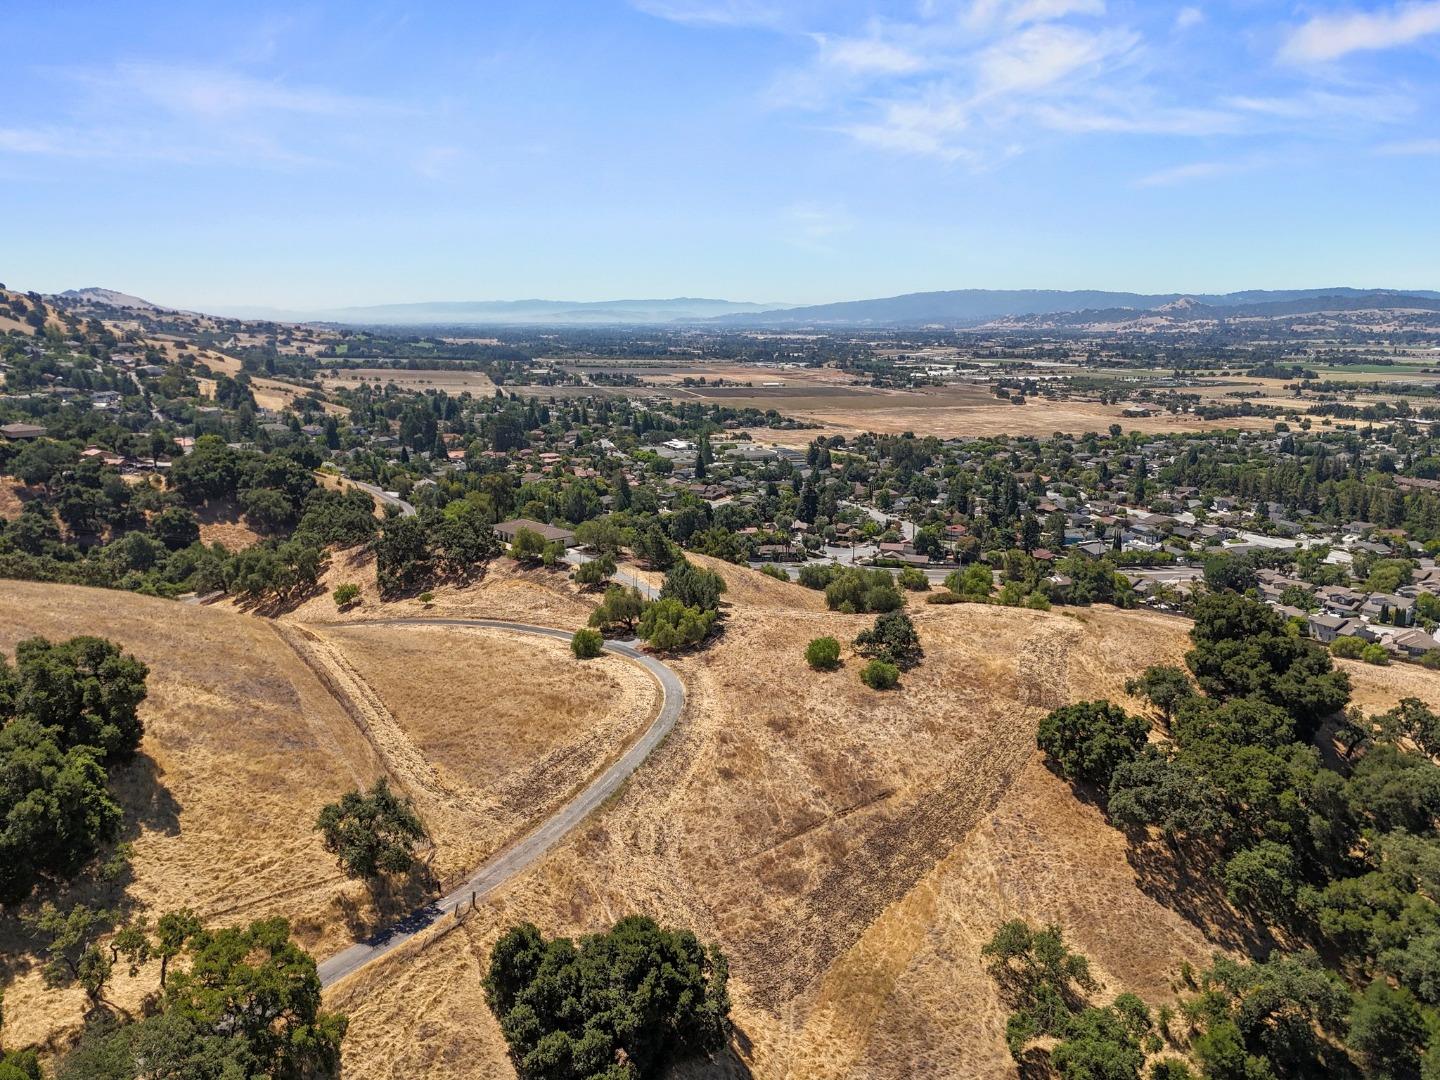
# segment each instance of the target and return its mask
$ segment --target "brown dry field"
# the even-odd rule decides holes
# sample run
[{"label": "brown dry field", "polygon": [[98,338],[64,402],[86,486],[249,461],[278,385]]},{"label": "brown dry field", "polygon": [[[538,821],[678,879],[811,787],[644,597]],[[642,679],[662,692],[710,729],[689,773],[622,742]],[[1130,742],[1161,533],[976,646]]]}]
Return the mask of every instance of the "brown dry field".
[{"label": "brown dry field", "polygon": [[456,394],[467,391],[475,395],[492,393],[495,387],[491,379],[482,372],[449,370],[413,370],[386,368],[341,368],[333,376],[327,369],[319,372],[318,379],[324,386],[352,387],[365,383],[394,384],[402,389],[419,391],[434,389]]},{"label": "brown dry field", "polygon": [[[346,1078],[513,1077],[495,1022],[483,1002],[482,971],[493,939],[509,924],[528,918],[548,933],[596,932],[629,912],[691,927],[730,956],[737,1038],[731,1052],[680,1074],[788,1079],[1014,1076],[1003,1040],[1004,1012],[978,948],[1008,918],[1056,921],[1092,960],[1106,995],[1132,989],[1155,1005],[1170,998],[1182,960],[1197,963],[1243,943],[1222,900],[1136,853],[1095,807],[1044,769],[1033,730],[1046,710],[1067,701],[1111,697],[1123,701],[1125,678],[1156,662],[1177,662],[1188,644],[1185,620],[1105,608],[1046,612],[976,605],[911,605],[927,658],[883,695],[856,679],[857,660],[847,647],[843,669],[811,673],[802,661],[804,643],[824,633],[848,641],[871,620],[824,611],[820,594],[746,570],[695,557],[726,575],[727,621],[711,647],[673,660],[687,687],[687,710],[668,739],[601,811],[463,921],[423,936],[326,993],[352,1019],[346,1042]],[[641,719],[632,711],[595,714],[588,704],[598,693],[646,711],[655,690],[619,661],[574,669],[563,648],[535,653],[481,630],[399,628],[364,621],[389,616],[469,614],[575,628],[593,600],[555,571],[520,571],[501,559],[479,584],[437,589],[434,602],[379,603],[371,563],[340,556],[327,572],[327,590],[343,579],[367,582],[362,604],[339,614],[327,594],[304,603],[275,627],[223,611],[177,607],[123,594],[4,583],[3,644],[31,631],[75,633],[75,626],[116,636],[153,665],[146,748],[178,805],[182,832],[142,832],[137,850],[137,895],[163,907],[183,882],[212,898],[212,915],[240,919],[264,911],[291,914],[321,955],[344,937],[346,907],[332,865],[307,829],[317,803],[385,767],[463,805],[434,815],[444,850],[464,842],[445,834],[493,804],[538,793],[538,808],[564,793],[535,769],[563,761],[576,772],[608,756]],[[324,643],[378,699],[393,726],[371,745],[279,635]],[[1346,663],[1356,682],[1356,700],[1372,712],[1410,693],[1440,704],[1440,673]],[[73,1010],[27,975],[11,993],[5,1035],[13,1045],[56,1028],[58,1013]],[[221,865],[264,835],[285,857],[254,866],[255,859]],[[275,745],[304,756],[289,770],[266,769]],[[224,888],[251,905],[219,914],[213,897]],[[278,883],[306,882],[309,891],[274,897]],[[289,707],[256,707],[261,688]]]},{"label": "brown dry field", "polygon": [[772,441],[801,448],[820,434],[840,434],[850,437],[868,432],[958,438],[1009,434],[1042,437],[1058,432],[1073,434],[1105,430],[1114,422],[1126,430],[1153,433],[1238,429],[1269,429],[1273,422],[1256,416],[1211,422],[1188,416],[1162,415],[1135,418],[1123,416],[1123,406],[1083,401],[1051,401],[1032,397],[1025,406],[1015,406],[980,388],[950,387],[911,391],[837,387],[825,392],[797,388],[755,389],[725,388],[707,393],[705,388],[687,388],[674,393],[737,408],[776,409],[784,415],[819,424],[819,429],[774,432]]},{"label": "brown dry field", "polygon": [[610,654],[580,665],[564,641],[478,628],[399,626],[355,622],[311,631],[331,661],[346,664],[376,693],[386,712],[372,726],[372,738],[389,770],[420,806],[439,850],[431,868],[442,881],[461,876],[559,806],[574,789],[616,755],[646,726],[659,706],[659,686],[638,664]]}]

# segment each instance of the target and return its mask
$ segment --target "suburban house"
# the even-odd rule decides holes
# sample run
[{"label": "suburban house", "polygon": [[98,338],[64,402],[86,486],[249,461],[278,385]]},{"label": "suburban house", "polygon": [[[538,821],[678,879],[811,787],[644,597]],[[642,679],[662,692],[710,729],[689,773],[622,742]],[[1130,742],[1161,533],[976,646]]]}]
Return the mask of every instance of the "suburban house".
[{"label": "suburban house", "polygon": [[544,524],[531,519],[519,518],[499,523],[494,528],[497,535],[507,543],[513,543],[519,531],[528,530],[538,534],[548,542],[560,541],[566,548],[575,546],[575,535],[573,531]]}]

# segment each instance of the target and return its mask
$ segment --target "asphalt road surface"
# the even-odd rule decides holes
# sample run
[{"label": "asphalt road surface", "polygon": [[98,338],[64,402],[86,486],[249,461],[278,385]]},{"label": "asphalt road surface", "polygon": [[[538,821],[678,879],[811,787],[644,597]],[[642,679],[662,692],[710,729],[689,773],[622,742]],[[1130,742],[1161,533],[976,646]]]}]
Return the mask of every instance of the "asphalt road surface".
[{"label": "asphalt road surface", "polygon": [[[455,918],[457,910],[471,907],[472,895],[476,902],[522,873],[612,795],[666,737],[683,711],[685,692],[681,681],[668,666],[639,650],[633,643],[612,641],[605,644],[606,651],[639,661],[658,681],[662,689],[662,702],[657,716],[643,734],[618,759],[529,834],[491,857],[451,892],[364,940],[319,963],[321,985],[328,987],[393,950],[444,918]],[[375,620],[384,623],[488,627],[567,640],[573,636],[567,631],[507,621],[437,617]]]}]

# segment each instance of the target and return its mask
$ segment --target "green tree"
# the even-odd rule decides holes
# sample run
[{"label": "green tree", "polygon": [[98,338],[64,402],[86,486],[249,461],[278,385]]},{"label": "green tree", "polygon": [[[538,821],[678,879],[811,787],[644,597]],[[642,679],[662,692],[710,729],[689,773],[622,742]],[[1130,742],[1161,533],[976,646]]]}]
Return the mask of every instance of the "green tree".
[{"label": "green tree", "polygon": [[1062,707],[1051,712],[1040,722],[1037,739],[1039,748],[1055,761],[1065,778],[1090,782],[1108,788],[1116,768],[1134,759],[1146,742],[1150,726],[1143,719],[1129,714],[1119,707],[1107,701],[1089,701]]},{"label": "green tree", "polygon": [[897,668],[902,672],[911,670],[920,663],[924,655],[915,626],[909,615],[899,611],[882,614],[877,618],[873,627],[860,633],[853,642],[861,656],[878,659]]},{"label": "green tree", "polygon": [[322,834],[325,849],[333,855],[349,876],[371,878],[386,874],[402,874],[414,865],[414,847],[426,838],[426,830],[407,799],[398,798],[389,788],[387,780],[381,777],[367,794],[353,791],[344,795],[339,802],[326,805],[320,812],[316,827]]},{"label": "green tree", "polygon": [[1419,1076],[1422,1052],[1429,1031],[1420,1010],[1409,990],[1393,988],[1378,978],[1369,985],[1355,1006],[1351,1015],[1348,1042],[1361,1056],[1368,1067],[1368,1075],[1386,1080],[1405,1080]]},{"label": "green tree", "polygon": [[573,575],[574,579],[577,583],[588,587],[601,585],[609,581],[616,574],[617,564],[612,554],[602,554],[577,566]]},{"label": "green tree", "polygon": [[495,943],[485,983],[487,1000],[499,1023],[521,1080],[643,1080],[660,1075],[670,1063],[722,1050],[729,1032],[728,964],[718,948],[703,946],[690,931],[663,928],[648,918],[633,916],[621,920],[609,932],[580,939],[545,939],[533,925],[514,926]]},{"label": "green tree", "polygon": [[1177,708],[1181,703],[1195,694],[1195,689],[1188,674],[1179,668],[1168,665],[1152,665],[1144,670],[1140,677],[1126,682],[1126,693],[1146,699],[1160,711],[1168,726]]},{"label": "green tree", "polygon": [[722,575],[697,566],[682,558],[666,574],[660,594],[661,599],[675,599],[685,606],[708,611],[718,609],[720,596],[726,591],[726,585]]},{"label": "green tree", "polygon": [[647,601],[637,588],[613,585],[606,589],[603,600],[591,615],[589,621],[591,626],[602,630],[616,628],[632,632],[647,607]]},{"label": "green tree", "polygon": [[64,912],[47,900],[38,911],[23,920],[30,933],[40,941],[45,959],[42,974],[46,986],[51,988],[77,985],[84,989],[93,1006],[100,1002],[114,966],[100,943],[100,938],[115,925],[116,913],[107,909],[98,909],[77,903]]}]

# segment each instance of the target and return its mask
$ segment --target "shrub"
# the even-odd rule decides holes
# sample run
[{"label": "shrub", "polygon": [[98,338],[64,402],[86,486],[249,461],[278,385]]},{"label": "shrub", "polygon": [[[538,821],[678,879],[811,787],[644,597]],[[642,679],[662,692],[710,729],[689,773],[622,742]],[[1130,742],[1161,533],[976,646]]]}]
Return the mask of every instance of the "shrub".
[{"label": "shrub", "polygon": [[760,573],[773,578],[790,584],[792,580],[786,570],[774,564],[768,563],[759,568]]},{"label": "shrub", "polygon": [[951,592],[967,600],[978,602],[988,602],[993,586],[993,576],[989,566],[982,563],[975,563],[963,570],[955,570],[945,578],[945,585]]},{"label": "shrub", "polygon": [[893,611],[903,606],[903,599],[890,573],[884,569],[869,570],[853,567],[835,568],[824,588],[827,605],[830,609],[854,613],[872,613]]},{"label": "shrub", "polygon": [[333,599],[338,609],[344,609],[355,603],[361,594],[361,589],[359,585],[354,583],[344,583],[337,587],[332,594]]},{"label": "shrub", "polygon": [[1330,649],[1333,655],[1345,658],[1357,659],[1361,657],[1367,644],[1362,638],[1355,636],[1340,636],[1330,643]]},{"label": "shrub", "polygon": [[434,602],[434,593],[427,591],[419,594],[418,599],[424,604],[428,605]]},{"label": "shrub", "polygon": [[570,643],[572,652],[577,659],[591,659],[599,656],[603,650],[604,642],[603,636],[597,631],[592,629],[580,629],[575,632]]},{"label": "shrub", "polygon": [[1384,666],[1390,664],[1390,656],[1386,649],[1378,643],[1371,643],[1364,646],[1360,654],[1360,659],[1366,663],[1379,666]]},{"label": "shrub", "polygon": [[935,592],[926,597],[926,604],[943,605],[956,604],[968,602],[966,598],[955,593],[948,590]]},{"label": "shrub", "polygon": [[840,648],[838,640],[833,637],[827,636],[814,639],[810,642],[805,651],[805,658],[810,667],[817,670],[831,671],[839,666]]},{"label": "shrub", "polygon": [[897,577],[897,583],[904,589],[911,591],[928,591],[930,587],[929,579],[923,571],[916,567],[908,566],[901,570]]},{"label": "shrub", "polygon": [[674,598],[666,598],[648,604],[639,621],[638,636],[656,650],[666,651],[697,644],[707,636],[718,614],[715,610],[704,610],[694,607],[687,607]]},{"label": "shrub", "polygon": [[1037,737],[1038,747],[1055,761],[1064,776],[1108,787],[1115,768],[1135,758],[1146,740],[1150,725],[1142,718],[1129,715],[1121,708],[1107,701],[1093,701],[1074,704],[1054,710],[1041,721]]},{"label": "shrub", "polygon": [[860,675],[861,681],[867,686],[875,690],[886,690],[894,688],[898,685],[901,670],[895,665],[879,658],[870,660],[861,670]]}]

